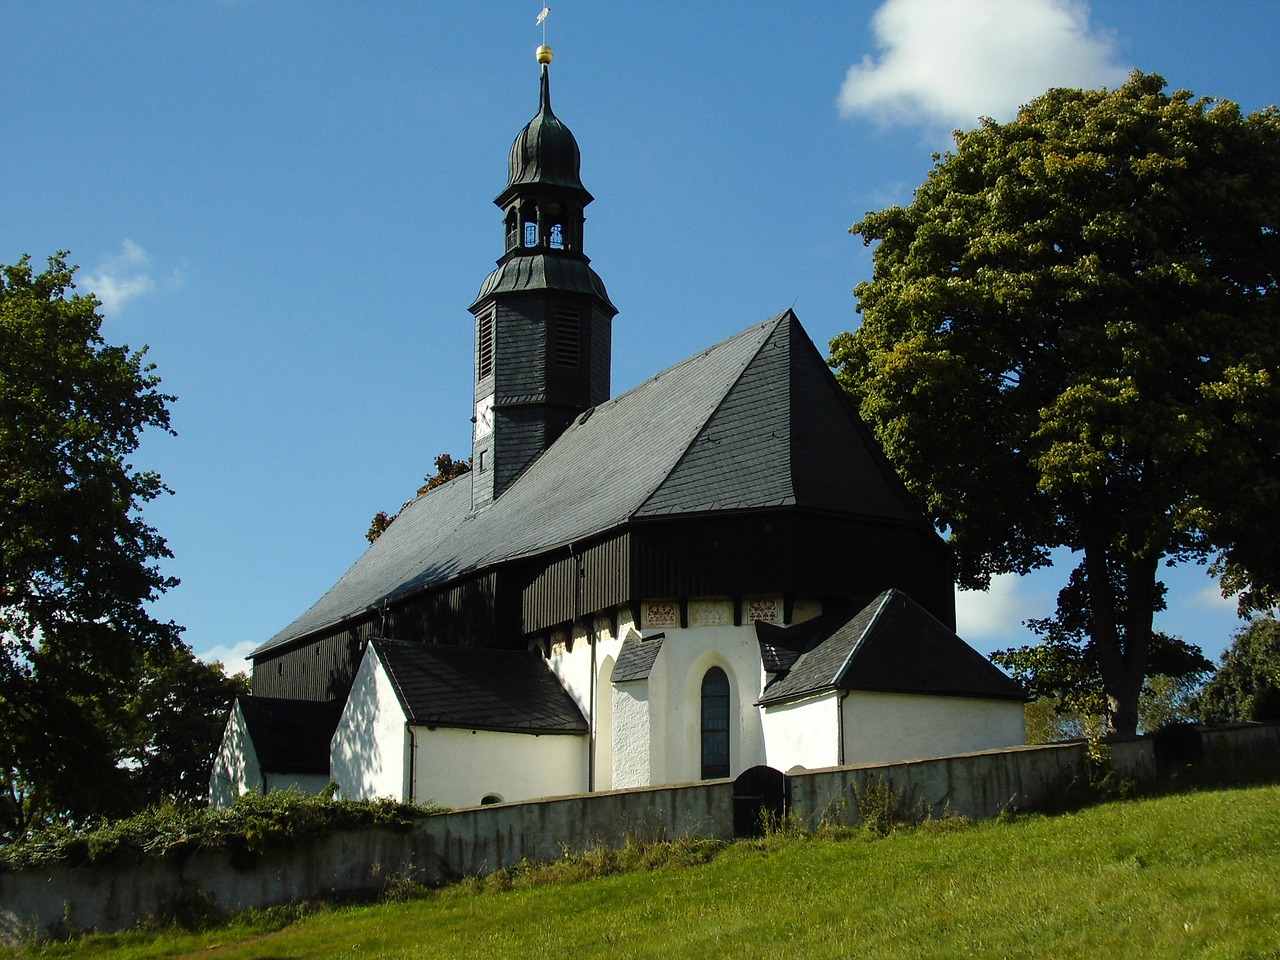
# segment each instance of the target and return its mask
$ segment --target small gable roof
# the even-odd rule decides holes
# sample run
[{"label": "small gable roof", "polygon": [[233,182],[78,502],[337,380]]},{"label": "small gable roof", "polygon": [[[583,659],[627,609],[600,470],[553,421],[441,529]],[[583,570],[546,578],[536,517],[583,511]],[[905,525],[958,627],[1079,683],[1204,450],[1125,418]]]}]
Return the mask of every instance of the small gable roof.
[{"label": "small gable roof", "polygon": [[585,734],[589,728],[579,709],[537,651],[517,651],[420,643],[377,638],[369,644],[389,676],[407,720],[416,726],[438,726],[539,734]]},{"label": "small gable roof", "polygon": [[610,678],[612,683],[622,683],[648,679],[663,645],[665,634],[659,633],[649,637],[644,637],[632,630],[625,639],[619,652]]},{"label": "small gable roof", "polygon": [[890,589],[856,610],[826,615],[786,629],[757,623],[757,635],[766,669],[772,674],[759,703],[766,705],[789,701],[836,689],[1025,701],[1025,691],[981,654],[901,591]]},{"label": "small gable roof", "polygon": [[251,654],[256,657],[393,600],[497,564],[550,551],[640,519],[788,506],[928,525],[793,314],[789,310],[710,347],[579,416],[538,460],[490,506],[471,511],[471,477],[464,475],[418,497],[315,605]]},{"label": "small gable roof", "polygon": [[326,775],[330,772],[330,742],[338,724],[343,704],[337,701],[321,701],[274,698],[242,694],[237,699],[261,769],[267,772],[319,774]]}]

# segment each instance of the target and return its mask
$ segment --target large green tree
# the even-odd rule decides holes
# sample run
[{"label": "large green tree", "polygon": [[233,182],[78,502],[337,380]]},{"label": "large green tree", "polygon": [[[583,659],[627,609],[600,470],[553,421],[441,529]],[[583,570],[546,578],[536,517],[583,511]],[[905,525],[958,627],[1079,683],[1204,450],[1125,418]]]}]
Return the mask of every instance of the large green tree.
[{"label": "large green tree", "polygon": [[1280,514],[1280,324],[1280,115],[1273,108],[1245,116],[1234,103],[1166,90],[1161,76],[1136,73],[1116,91],[1051,90],[1022,108],[1014,120],[957,133],[955,149],[938,157],[910,205],[869,213],[850,229],[875,245],[873,279],[857,286],[862,326],[832,341],[832,363],[908,484],[955,547],[959,583],[980,590],[993,575],[1047,566],[1054,548],[1068,547],[1078,559],[1090,653],[1100,667],[1111,730],[1131,733],[1144,680],[1163,563],[1210,562],[1247,611],[1267,608],[1280,596],[1280,540],[1265,519]]},{"label": "large green tree", "polygon": [[1225,651],[1216,674],[1205,686],[1197,701],[1201,718],[1207,722],[1252,721],[1280,721],[1280,623],[1272,617],[1263,617],[1237,632],[1230,647]]},{"label": "large green tree", "polygon": [[221,662],[208,663],[198,659],[184,643],[170,650],[146,652],[138,666],[133,693],[125,702],[118,765],[129,772],[134,807],[167,802],[208,802],[213,756],[221,742],[230,706],[237,695],[250,693],[250,680],[244,672],[228,676]]},{"label": "large green tree", "polygon": [[77,820],[116,810],[128,794],[129,770],[118,763],[128,721],[126,702],[134,695],[143,657],[168,655],[179,646],[179,627],[153,619],[146,604],[175,582],[161,571],[158,561],[170,555],[164,539],[140,517],[140,507],[167,490],[158,475],[130,463],[144,429],[169,430],[168,397],[143,352],[108,344],[100,333],[99,301],[74,292],[73,269],[59,253],[37,274],[27,257],[0,269],[0,802],[11,821],[6,832],[19,835],[33,819],[61,817]]}]

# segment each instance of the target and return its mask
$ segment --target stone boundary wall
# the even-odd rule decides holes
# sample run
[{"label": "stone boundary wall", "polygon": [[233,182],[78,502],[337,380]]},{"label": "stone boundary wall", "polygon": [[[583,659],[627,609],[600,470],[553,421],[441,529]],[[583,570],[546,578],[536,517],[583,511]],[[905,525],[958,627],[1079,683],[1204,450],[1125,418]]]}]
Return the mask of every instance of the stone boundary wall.
[{"label": "stone boundary wall", "polygon": [[[12,944],[59,929],[121,930],[189,903],[202,903],[227,912],[332,896],[372,894],[399,878],[430,884],[486,873],[527,860],[548,861],[596,847],[688,837],[733,839],[734,781],[722,780],[468,808],[426,818],[406,833],[381,827],[340,832],[285,848],[270,850],[241,870],[225,851],[205,851],[151,861],[0,872],[0,942]],[[1052,807],[1086,768],[1084,742],[1026,747],[891,764],[807,771],[790,776],[791,812],[814,827],[820,822],[857,823],[857,795],[870,784],[885,784],[916,808],[979,819],[998,815],[1002,810]],[[1201,729],[1176,744],[1175,766],[1185,759],[1222,773],[1238,769],[1252,777],[1263,763],[1275,767],[1280,760],[1280,725],[1251,724]],[[1122,778],[1144,783],[1171,769],[1167,748],[1159,755],[1157,739],[1141,738],[1110,743],[1114,767]]]}]

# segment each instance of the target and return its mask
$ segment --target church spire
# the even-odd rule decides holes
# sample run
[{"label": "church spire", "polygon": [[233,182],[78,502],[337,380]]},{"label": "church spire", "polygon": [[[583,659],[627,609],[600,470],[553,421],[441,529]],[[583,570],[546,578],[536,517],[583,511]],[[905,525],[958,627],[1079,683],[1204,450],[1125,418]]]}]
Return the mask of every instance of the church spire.
[{"label": "church spire", "polygon": [[515,138],[508,156],[508,183],[494,202],[504,213],[504,252],[469,309],[476,319],[475,430],[473,436],[473,506],[478,510],[496,498],[556,439],[574,417],[609,397],[611,322],[617,312],[583,250],[584,209],[593,199],[580,179],[580,151],[575,137],[551,109],[549,66],[553,52],[544,44],[536,51],[541,70],[538,112]]}]

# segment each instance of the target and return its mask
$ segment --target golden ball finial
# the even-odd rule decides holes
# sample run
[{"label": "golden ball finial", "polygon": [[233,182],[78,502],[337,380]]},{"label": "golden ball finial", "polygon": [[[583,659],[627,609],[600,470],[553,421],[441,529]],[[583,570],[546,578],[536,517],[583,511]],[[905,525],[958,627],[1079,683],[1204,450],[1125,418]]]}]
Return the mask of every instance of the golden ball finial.
[{"label": "golden ball finial", "polygon": [[548,45],[544,44],[538,47],[536,53],[537,62],[543,65],[547,65],[552,61],[553,55],[552,49]]}]

